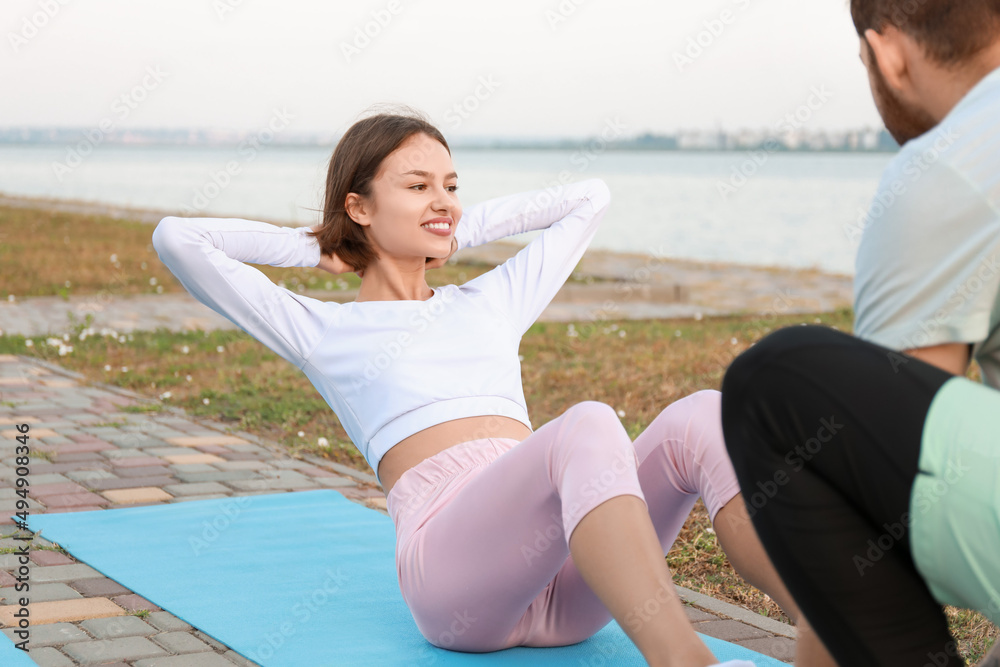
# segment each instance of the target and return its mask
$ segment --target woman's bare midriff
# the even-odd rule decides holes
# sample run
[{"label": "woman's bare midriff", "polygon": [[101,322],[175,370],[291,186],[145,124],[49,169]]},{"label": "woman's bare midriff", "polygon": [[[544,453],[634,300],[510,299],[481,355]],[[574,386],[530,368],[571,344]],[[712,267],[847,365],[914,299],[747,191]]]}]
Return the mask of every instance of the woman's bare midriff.
[{"label": "woman's bare midriff", "polygon": [[456,419],[433,426],[418,432],[402,440],[386,452],[380,461],[378,467],[378,474],[387,498],[393,486],[402,474],[425,459],[460,443],[485,438],[514,438],[521,442],[533,432],[525,424],[513,418],[491,415]]}]

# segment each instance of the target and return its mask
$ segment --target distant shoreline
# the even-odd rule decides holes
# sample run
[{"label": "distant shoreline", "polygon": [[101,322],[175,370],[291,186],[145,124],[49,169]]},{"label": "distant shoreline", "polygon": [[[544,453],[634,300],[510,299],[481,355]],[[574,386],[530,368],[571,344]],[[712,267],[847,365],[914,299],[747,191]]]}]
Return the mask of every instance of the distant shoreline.
[{"label": "distant shoreline", "polygon": [[[849,155],[888,155],[898,152],[898,147],[880,147],[869,149],[797,147],[767,147],[763,144],[732,147],[688,147],[676,148],[656,146],[606,144],[601,147],[601,152],[706,154],[745,153],[749,151],[764,151],[788,155],[842,154]],[[572,151],[587,150],[591,142],[568,142],[564,144],[465,144],[452,141],[448,144],[453,150],[470,151]],[[105,139],[101,145],[130,149],[165,148],[188,149],[235,149],[241,147],[242,142],[198,143],[117,141]],[[71,147],[79,138],[62,141],[28,142],[0,141],[0,149],[7,147]],[[311,143],[275,141],[267,145],[272,148],[312,150],[317,149],[332,150],[335,143]]]}]

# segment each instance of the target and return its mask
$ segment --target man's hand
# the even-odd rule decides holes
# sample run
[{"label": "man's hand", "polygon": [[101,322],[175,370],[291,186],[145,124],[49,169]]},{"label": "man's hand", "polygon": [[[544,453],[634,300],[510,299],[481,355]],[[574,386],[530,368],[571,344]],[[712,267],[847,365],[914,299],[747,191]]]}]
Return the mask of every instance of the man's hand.
[{"label": "man's hand", "polygon": [[450,253],[445,258],[428,258],[425,265],[425,270],[428,270],[444,266],[450,258],[457,250],[457,238],[453,236],[452,241],[452,248]]}]

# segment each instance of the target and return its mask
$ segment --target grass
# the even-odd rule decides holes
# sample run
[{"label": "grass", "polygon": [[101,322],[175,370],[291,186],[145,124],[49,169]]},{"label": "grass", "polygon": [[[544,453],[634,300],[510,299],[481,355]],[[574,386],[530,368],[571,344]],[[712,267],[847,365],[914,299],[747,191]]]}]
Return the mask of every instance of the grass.
[{"label": "grass", "polygon": [[[122,387],[161,401],[122,409],[139,414],[154,412],[166,405],[183,408],[189,415],[206,416],[283,445],[290,455],[309,453],[371,473],[334,414],[305,376],[243,331],[171,332],[164,328],[125,335],[89,335],[89,317],[66,332],[74,351],[64,356],[41,335],[27,348],[24,336],[0,335],[0,352],[39,357],[84,375],[88,380]],[[804,322],[823,324],[850,332],[853,317],[850,309],[828,314],[771,318],[741,316],[698,320],[594,321],[571,324],[536,322],[521,342],[523,388],[535,429],[563,413],[572,405],[585,400],[603,401],[620,411],[622,423],[633,440],[669,404],[700,389],[719,389],[726,368],[736,356],[774,329]],[[0,284],[16,294],[50,293],[65,279],[75,278],[77,293],[93,293],[112,288],[122,293],[151,293],[150,277],[167,291],[174,279],[145,247],[151,227],[114,220],[0,208],[0,241],[10,238],[14,220],[35,237],[12,251],[20,263],[8,264],[0,246]],[[717,540],[703,504],[699,500],[666,558],[678,584],[745,607],[768,617],[788,621],[774,602],[736,576]],[[968,660],[978,660],[994,642],[998,630],[977,613],[947,608],[952,630]],[[318,270],[262,268],[271,278],[301,285],[314,284]],[[451,281],[471,279],[474,268],[450,265],[429,274]],[[44,260],[57,251],[71,266]],[[71,228],[78,243],[60,244]],[[109,266],[109,254],[117,253],[121,268]],[[72,267],[89,268],[78,276]],[[320,436],[328,441],[328,447],[319,446]]]}]

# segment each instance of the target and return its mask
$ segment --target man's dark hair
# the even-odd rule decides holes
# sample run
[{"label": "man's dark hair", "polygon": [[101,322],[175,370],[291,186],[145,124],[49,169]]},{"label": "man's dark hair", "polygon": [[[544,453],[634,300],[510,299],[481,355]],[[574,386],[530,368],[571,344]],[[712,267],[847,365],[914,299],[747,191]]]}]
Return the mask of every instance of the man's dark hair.
[{"label": "man's dark hair", "polygon": [[892,25],[913,38],[923,47],[930,58],[943,65],[957,65],[965,62],[1000,38],[1000,0],[850,0],[852,17],[859,36],[863,36],[866,30],[872,29],[880,33],[886,25]]}]

